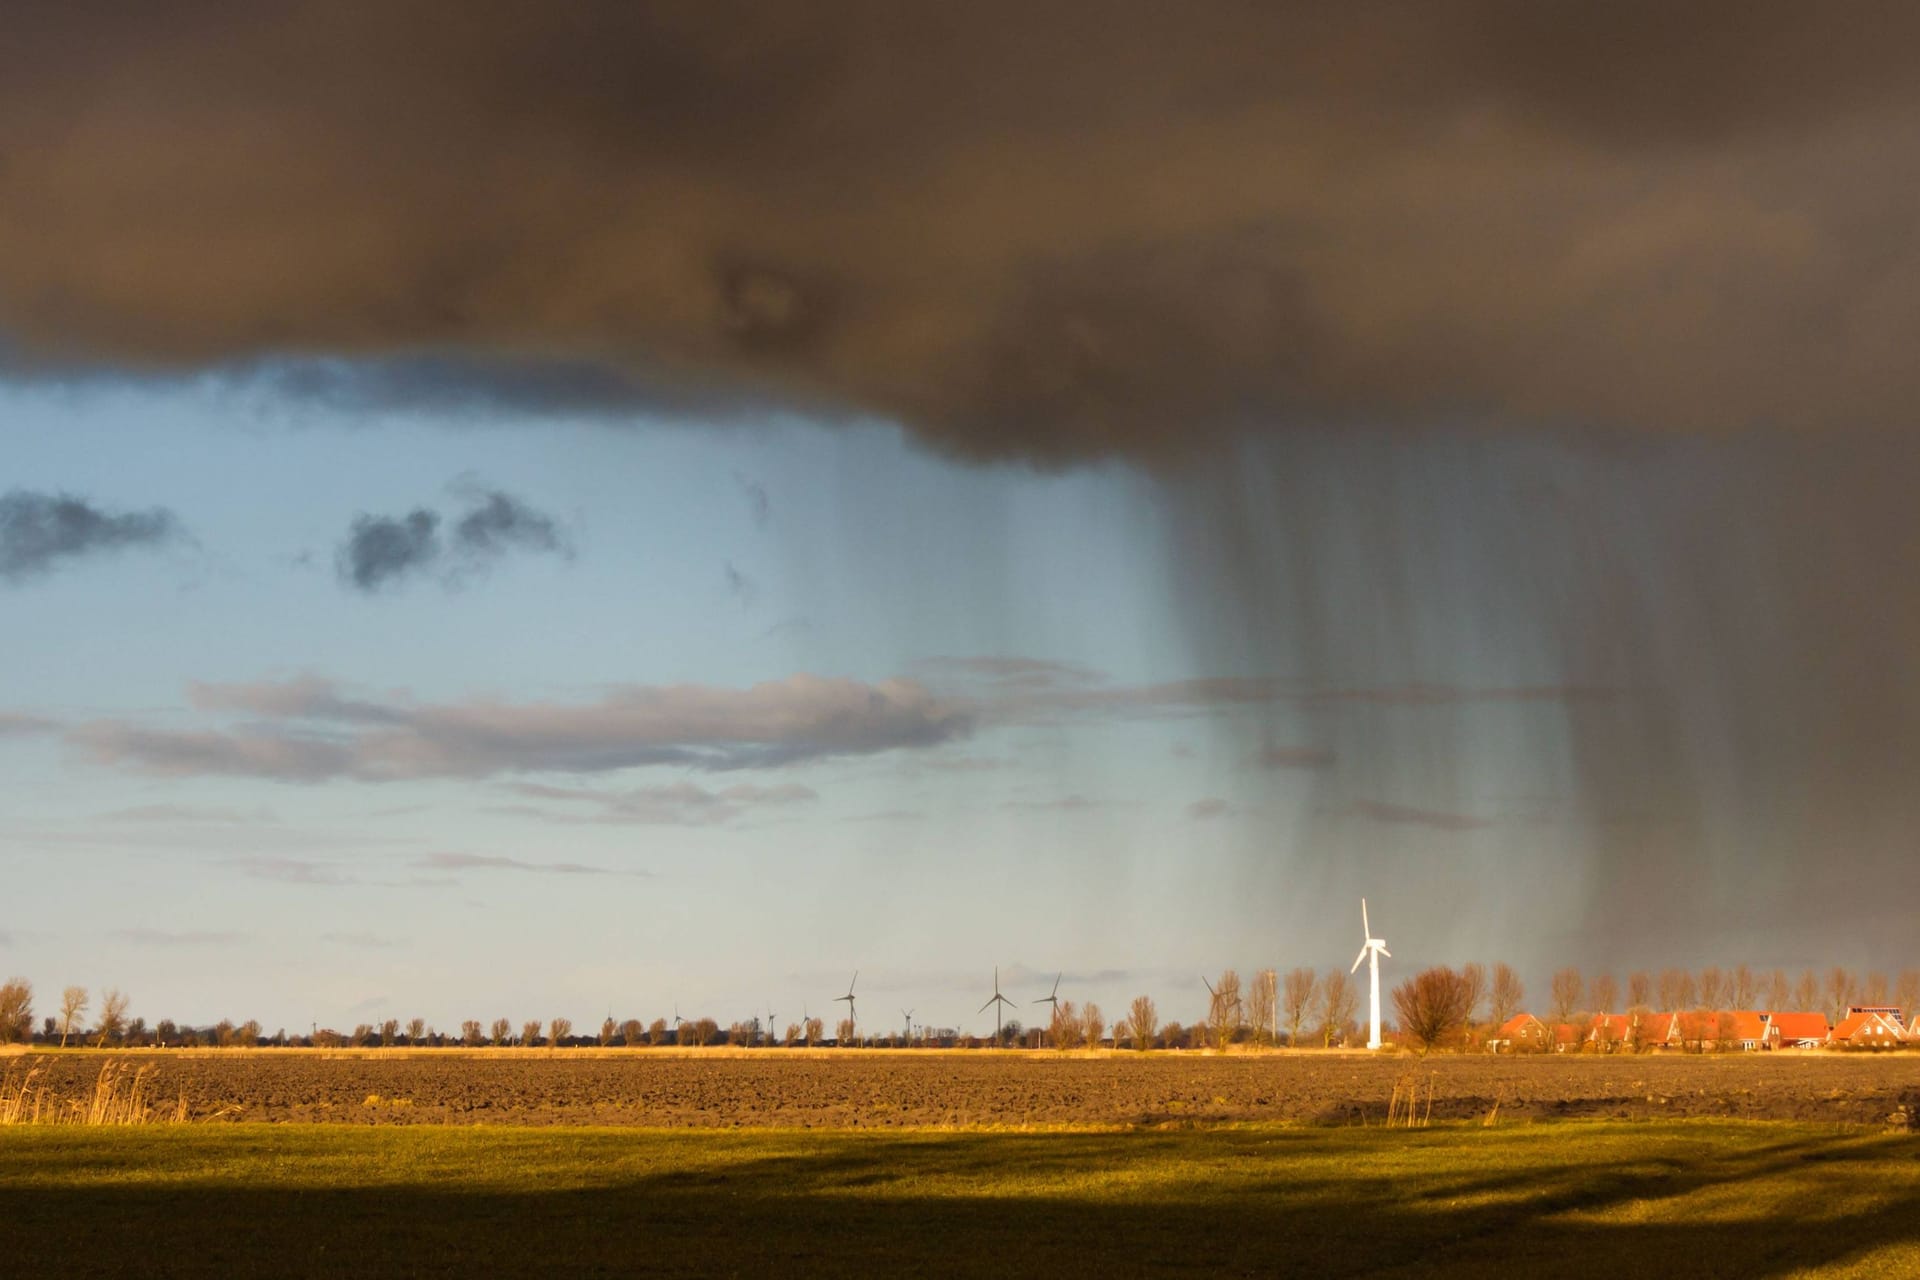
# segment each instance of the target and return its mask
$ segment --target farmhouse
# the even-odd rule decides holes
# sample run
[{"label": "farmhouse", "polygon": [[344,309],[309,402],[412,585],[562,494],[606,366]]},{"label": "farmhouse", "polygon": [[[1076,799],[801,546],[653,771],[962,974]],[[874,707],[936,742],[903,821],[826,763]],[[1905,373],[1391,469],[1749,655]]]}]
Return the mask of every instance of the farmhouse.
[{"label": "farmhouse", "polygon": [[1509,1019],[1498,1028],[1494,1037],[1489,1040],[1489,1047],[1496,1052],[1525,1051],[1539,1051],[1545,1047],[1550,1037],[1549,1030],[1540,1019],[1529,1013],[1520,1013]]},{"label": "farmhouse", "polygon": [[1530,1013],[1519,1013],[1500,1026],[1488,1043],[1493,1051],[1694,1051],[1711,1050],[1755,1052],[1783,1049],[1816,1049],[1835,1043],[1877,1048],[1920,1042],[1920,1035],[1906,1028],[1898,1008],[1854,1005],[1838,1028],[1832,1028],[1822,1012],[1748,1010],[1655,1012],[1592,1015],[1582,1026],[1550,1025]]},{"label": "farmhouse", "polygon": [[1902,1024],[1899,1009],[1854,1006],[1850,1008],[1847,1015],[1832,1031],[1832,1043],[1864,1048],[1891,1048],[1907,1042],[1907,1034]]},{"label": "farmhouse", "polygon": [[1772,1048],[1783,1049],[1809,1049],[1822,1047],[1827,1044],[1831,1033],[1826,1014],[1819,1012],[1774,1012],[1766,1015]]}]

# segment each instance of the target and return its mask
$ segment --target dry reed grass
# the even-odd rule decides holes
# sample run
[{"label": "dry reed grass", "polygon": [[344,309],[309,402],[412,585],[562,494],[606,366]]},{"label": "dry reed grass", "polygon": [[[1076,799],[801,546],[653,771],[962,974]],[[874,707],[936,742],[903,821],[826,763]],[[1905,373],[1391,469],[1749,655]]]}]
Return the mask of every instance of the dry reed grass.
[{"label": "dry reed grass", "polygon": [[166,1122],[185,1123],[189,1115],[184,1092],[170,1111],[157,1108],[152,1101],[153,1065],[116,1060],[103,1064],[89,1092],[77,1097],[62,1097],[40,1081],[44,1068],[38,1064],[20,1072],[10,1069],[0,1080],[0,1126],[62,1124],[92,1126],[124,1126]]}]

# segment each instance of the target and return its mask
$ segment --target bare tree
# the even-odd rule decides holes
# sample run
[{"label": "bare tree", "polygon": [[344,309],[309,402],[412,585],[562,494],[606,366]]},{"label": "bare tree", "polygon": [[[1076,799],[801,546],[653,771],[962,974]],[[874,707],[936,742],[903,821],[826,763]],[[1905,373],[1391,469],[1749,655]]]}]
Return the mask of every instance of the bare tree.
[{"label": "bare tree", "polygon": [[118,989],[108,989],[103,993],[101,1013],[98,1025],[96,1047],[103,1047],[111,1040],[118,1040],[125,1032],[129,998]]},{"label": "bare tree", "polygon": [[548,1023],[550,1047],[561,1047],[564,1041],[571,1035],[572,1029],[571,1019],[563,1018],[552,1018]]},{"label": "bare tree", "polygon": [[1277,1030],[1278,990],[1278,976],[1275,970],[1268,968],[1257,972],[1252,982],[1248,999],[1248,1018],[1256,1044],[1272,1044]]},{"label": "bare tree", "polygon": [[1170,1021],[1160,1027],[1156,1035],[1161,1046],[1168,1049],[1184,1048],[1186,1041],[1186,1031],[1178,1021]]},{"label": "bare tree", "polygon": [[1851,971],[1843,967],[1836,966],[1829,971],[1826,978],[1825,990],[1831,1019],[1836,1022],[1844,1018],[1846,1012],[1857,1000],[1857,980]]},{"label": "bare tree", "polygon": [[1135,1049],[1144,1051],[1152,1047],[1157,1027],[1157,1012],[1154,1001],[1147,994],[1134,997],[1129,1007],[1128,1020]]},{"label": "bare tree", "polygon": [[1394,989],[1393,998],[1401,1029],[1425,1052],[1456,1036],[1467,1024],[1470,1001],[1469,985],[1460,973],[1446,967],[1434,967],[1421,972]]},{"label": "bare tree", "polygon": [[1791,991],[1788,977],[1783,969],[1774,968],[1768,977],[1767,1002],[1770,1010],[1778,1011],[1787,1008],[1791,999]]},{"label": "bare tree", "polygon": [[1559,1024],[1570,1023],[1575,1012],[1579,1010],[1584,999],[1585,985],[1579,968],[1569,966],[1558,970],[1553,976],[1551,982],[1552,1011],[1555,1022]]},{"label": "bare tree", "polygon": [[1794,985],[1793,999],[1796,1011],[1809,1012],[1816,1010],[1819,1004],[1819,983],[1812,969],[1804,969]]},{"label": "bare tree", "polygon": [[75,1020],[83,1014],[89,1003],[88,991],[83,987],[69,986],[63,990],[61,1005],[60,1026],[61,1040],[60,1045],[64,1048],[72,1031]]},{"label": "bare tree", "polygon": [[1098,1004],[1090,1001],[1084,1006],[1081,1017],[1081,1034],[1087,1048],[1100,1048],[1106,1029],[1104,1015]]},{"label": "bare tree", "polygon": [[0,1044],[28,1041],[31,1036],[33,1012],[31,983],[23,978],[13,977],[0,984]]},{"label": "bare tree", "polygon": [[1614,976],[1610,973],[1602,973],[1594,978],[1589,985],[1589,1001],[1597,1013],[1610,1014],[1616,1011],[1619,996],[1618,987]]},{"label": "bare tree", "polygon": [[1751,1010],[1755,1005],[1758,993],[1758,981],[1752,969],[1748,964],[1742,963],[1734,968],[1730,981],[1732,1006],[1737,1010]]},{"label": "bare tree", "polygon": [[509,1045],[512,1041],[513,1031],[512,1025],[509,1019],[502,1017],[494,1020],[490,1028],[490,1040],[492,1045],[497,1047]]},{"label": "bare tree", "polygon": [[815,1016],[805,1019],[805,1039],[808,1047],[814,1047],[822,1040],[824,1031],[824,1021],[819,1017]]},{"label": "bare tree", "polygon": [[1692,975],[1683,969],[1671,968],[1662,971],[1659,980],[1659,996],[1662,1009],[1668,1011],[1679,1011],[1694,1004],[1696,987]]},{"label": "bare tree", "polygon": [[695,1047],[703,1047],[716,1041],[719,1031],[717,1021],[711,1017],[702,1017],[683,1025],[692,1035]]},{"label": "bare tree", "polygon": [[666,1019],[657,1017],[648,1026],[647,1038],[649,1045],[657,1047],[664,1044],[668,1030],[668,1025]]},{"label": "bare tree", "polygon": [[[1914,1028],[1916,1016],[1920,1016],[1920,970],[1909,969],[1901,972],[1896,986],[1894,1002],[1900,1007],[1905,1025]],[[4,1037],[4,1027],[0,1025],[0,1037]],[[0,1011],[0,1022],[4,1022],[4,1013]]]},{"label": "bare tree", "polygon": [[1495,1026],[1502,1026],[1518,1012],[1525,997],[1524,986],[1517,974],[1508,964],[1501,962],[1494,966],[1490,995],[1490,1014]]},{"label": "bare tree", "polygon": [[628,1047],[637,1047],[642,1044],[645,1038],[645,1029],[642,1023],[637,1019],[629,1018],[622,1023],[622,1041]]},{"label": "bare tree", "polygon": [[1485,967],[1476,962],[1463,965],[1458,972],[1466,986],[1468,1005],[1466,1016],[1466,1024],[1470,1029],[1475,1023],[1487,994],[1488,980]]},{"label": "bare tree", "polygon": [[1207,1023],[1211,1029],[1213,1045],[1217,1048],[1224,1048],[1231,1044],[1241,1024],[1243,1006],[1240,977],[1234,969],[1226,969],[1211,988]]},{"label": "bare tree", "polygon": [[1627,1003],[1629,1012],[1645,1012],[1651,1008],[1654,988],[1651,974],[1642,969],[1629,974],[1627,989]]},{"label": "bare tree", "polygon": [[1080,1036],[1080,1026],[1079,1011],[1072,1000],[1058,1000],[1051,1005],[1052,1014],[1048,1030],[1049,1040],[1055,1048],[1064,1050],[1076,1047]]},{"label": "bare tree", "polygon": [[1288,1033],[1288,1045],[1297,1048],[1301,1028],[1311,1014],[1319,984],[1315,970],[1303,967],[1290,970],[1284,979],[1282,1000]]},{"label": "bare tree", "polygon": [[1329,1046],[1336,1034],[1344,1037],[1353,1017],[1357,1002],[1357,994],[1346,972],[1335,969],[1330,972],[1320,985],[1323,1047]]},{"label": "bare tree", "polygon": [[380,1039],[383,1047],[391,1047],[397,1044],[400,1032],[400,1025],[398,1019],[387,1019],[380,1026]]},{"label": "bare tree", "polygon": [[263,1031],[262,1025],[256,1020],[250,1018],[237,1029],[236,1037],[237,1041],[241,1046],[249,1048],[258,1047]]},{"label": "bare tree", "polygon": [[1728,990],[1726,973],[1717,966],[1708,966],[1701,971],[1698,982],[1698,994],[1701,1008],[1717,1011],[1726,1007]]},{"label": "bare tree", "polygon": [[407,1037],[410,1044],[417,1045],[423,1041],[426,1035],[426,1024],[424,1019],[416,1017],[410,1020],[407,1026]]},{"label": "bare tree", "polygon": [[535,1047],[541,1041],[541,1031],[542,1023],[537,1020],[523,1022],[520,1033],[520,1044],[525,1047]]},{"label": "bare tree", "polygon": [[789,1023],[786,1029],[784,1037],[785,1046],[791,1048],[802,1036],[802,1026],[798,1023]]},{"label": "bare tree", "polygon": [[1879,972],[1869,972],[1866,978],[1863,991],[1864,1003],[1868,1005],[1883,1006],[1888,1005],[1890,985],[1886,974]]},{"label": "bare tree", "polygon": [[616,1022],[609,1013],[602,1022],[598,1037],[599,1046],[606,1047],[611,1045],[618,1032],[618,1027]]},{"label": "bare tree", "polygon": [[855,1021],[851,1018],[843,1018],[836,1024],[836,1047],[852,1047],[856,1031]]},{"label": "bare tree", "polygon": [[462,1022],[462,1042],[469,1047],[479,1047],[485,1045],[487,1038],[482,1023],[474,1018]]}]

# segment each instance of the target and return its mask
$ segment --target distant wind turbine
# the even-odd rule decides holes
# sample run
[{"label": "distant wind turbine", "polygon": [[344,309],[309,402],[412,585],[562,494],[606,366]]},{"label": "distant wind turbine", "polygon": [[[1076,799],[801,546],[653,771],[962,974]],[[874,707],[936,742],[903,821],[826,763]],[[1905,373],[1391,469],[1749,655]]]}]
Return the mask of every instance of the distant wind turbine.
[{"label": "distant wind turbine", "polygon": [[1379,959],[1383,955],[1392,958],[1383,939],[1372,937],[1368,918],[1366,901],[1362,899],[1364,944],[1349,973],[1356,972],[1362,962],[1367,963],[1370,969],[1370,1005],[1368,1050],[1377,1050],[1382,1047],[1381,1030]]},{"label": "distant wind turbine", "polygon": [[856,969],[850,982],[848,991],[845,995],[835,998],[835,1002],[846,1002],[849,1006],[849,1017],[848,1021],[857,1027],[857,1016],[855,1004],[854,986],[857,982],[858,971]]},{"label": "distant wind turbine", "polygon": [[1063,975],[1058,973],[1050,995],[1032,1002],[1035,1006],[1043,1003],[1051,1006],[1050,1013],[1055,1016],[1050,1019],[1050,1023],[1057,1020],[1058,1008],[1057,990]]},{"label": "distant wind turbine", "polygon": [[905,1020],[905,1040],[910,1045],[913,1038],[913,1011],[902,1009],[902,1013]]},{"label": "distant wind turbine", "polygon": [[1014,1003],[1003,996],[998,986],[997,965],[994,970],[994,992],[992,998],[982,1006],[978,1012],[984,1013],[989,1007],[994,1008],[996,1016],[996,1031],[995,1042],[997,1048],[1000,1044],[1002,1037],[1002,1015],[1004,1006],[1010,1006]]}]

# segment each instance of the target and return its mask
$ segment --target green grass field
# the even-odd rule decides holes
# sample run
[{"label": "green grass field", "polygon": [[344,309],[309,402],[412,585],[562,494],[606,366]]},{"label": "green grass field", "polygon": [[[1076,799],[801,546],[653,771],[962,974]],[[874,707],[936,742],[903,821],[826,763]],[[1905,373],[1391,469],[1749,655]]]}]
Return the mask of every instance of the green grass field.
[{"label": "green grass field", "polygon": [[1484,1129],[1209,1129],[1145,1132],[845,1132],[212,1126],[0,1129],[0,1206],[10,1275],[65,1265],[97,1274],[481,1274],[510,1267],[612,1272],[922,1274],[1270,1274],[1467,1277],[1520,1267],[1525,1275],[1614,1276],[1648,1267],[1700,1276],[1920,1275],[1920,1139],[1774,1124],[1567,1124]]}]

